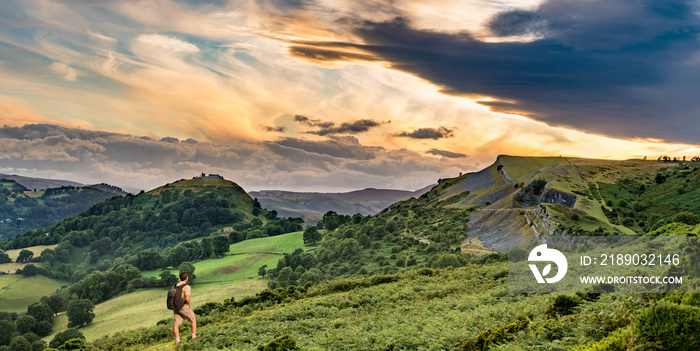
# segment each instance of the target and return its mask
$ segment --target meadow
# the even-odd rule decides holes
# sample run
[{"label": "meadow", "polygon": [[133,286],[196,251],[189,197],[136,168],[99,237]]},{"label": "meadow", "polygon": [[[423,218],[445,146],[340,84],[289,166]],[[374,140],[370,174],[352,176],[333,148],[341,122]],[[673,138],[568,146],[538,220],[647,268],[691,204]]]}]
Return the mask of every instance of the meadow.
[{"label": "meadow", "polygon": [[54,249],[58,246],[56,245],[37,245],[39,246],[34,246],[21,249],[15,249],[7,250],[5,251],[12,260],[14,261],[18,258],[19,254],[22,250],[27,250],[31,251],[34,255],[34,257],[36,257],[40,256],[41,252],[46,249]]},{"label": "meadow", "polygon": [[[166,309],[165,298],[168,288],[160,288],[156,289],[141,290],[114,298],[96,305],[94,312],[96,316],[92,323],[80,329],[89,342],[104,336],[120,331],[154,326],[158,321],[165,319],[172,319],[172,311]],[[209,302],[219,302],[227,298],[239,298],[257,293],[266,287],[266,281],[259,279],[252,279],[235,282],[223,283],[195,284],[192,288],[192,298],[193,307],[196,308]],[[68,320],[65,313],[54,318],[54,333],[44,338],[48,343],[56,333],[67,328]]]},{"label": "meadow", "polygon": [[[303,232],[295,232],[271,237],[246,240],[230,245],[230,251],[221,258],[208,259],[194,263],[196,277],[196,282],[200,283],[211,282],[227,282],[256,277],[261,266],[266,265],[270,268],[274,268],[285,253],[290,253],[299,248],[307,249],[303,243]],[[162,270],[144,272],[142,276],[153,277],[158,277]],[[178,270],[170,270],[173,274],[178,275]]]},{"label": "meadow", "polygon": [[[194,263],[197,279],[192,285],[192,297],[193,307],[196,308],[208,302],[219,302],[232,297],[238,299],[244,296],[250,296],[267,288],[267,281],[257,278],[258,268],[265,264],[274,267],[283,254],[304,247],[301,231],[277,236],[248,240],[230,245],[230,252],[221,258],[206,260]],[[172,312],[165,308],[165,298],[168,288],[155,288],[146,290],[139,290],[116,297],[96,305],[94,312],[96,316],[92,323],[80,329],[89,341],[120,331],[154,326],[160,320],[172,318]],[[62,314],[54,318],[54,332],[43,340],[50,341],[56,333],[66,329],[68,322],[66,314]],[[158,277],[160,270],[143,272],[143,276]],[[172,274],[179,274],[174,269]]]},{"label": "meadow", "polygon": [[41,297],[51,295],[64,284],[68,283],[42,276],[24,277],[20,275],[10,274],[4,274],[0,276],[0,311],[13,312],[23,312],[27,310],[27,306],[38,301]]}]

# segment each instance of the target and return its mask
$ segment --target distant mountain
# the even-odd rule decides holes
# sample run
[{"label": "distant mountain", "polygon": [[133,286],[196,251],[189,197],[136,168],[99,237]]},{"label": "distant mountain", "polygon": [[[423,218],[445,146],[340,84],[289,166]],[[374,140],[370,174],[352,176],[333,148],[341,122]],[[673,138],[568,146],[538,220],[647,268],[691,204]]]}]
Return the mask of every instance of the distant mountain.
[{"label": "distant mountain", "polygon": [[13,180],[17,183],[25,187],[30,190],[44,190],[50,188],[56,188],[66,186],[80,187],[84,185],[80,183],[72,181],[55,179],[35,178],[16,175],[0,174],[0,178],[3,179]]},{"label": "distant mountain", "polygon": [[16,176],[11,176],[19,179],[25,184],[37,186],[37,190],[31,189],[13,179],[0,178],[0,238],[10,238],[30,230],[48,227],[67,217],[75,215],[86,210],[95,204],[117,195],[123,196],[127,194],[119,188],[103,184],[90,186],[78,187],[71,185],[64,185],[38,190],[40,184],[46,185],[50,182],[75,184],[79,183],[63,181],[46,180]]},{"label": "distant mountain", "polygon": [[430,190],[435,185],[431,185],[415,191],[370,188],[342,193],[329,193],[297,192],[270,190],[250,192],[251,196],[258,199],[264,208],[277,211],[281,217],[301,217],[311,224],[317,222],[327,211],[333,211],[343,215],[350,215],[358,213],[365,215],[374,215],[394,203],[414,197],[418,197]]}]

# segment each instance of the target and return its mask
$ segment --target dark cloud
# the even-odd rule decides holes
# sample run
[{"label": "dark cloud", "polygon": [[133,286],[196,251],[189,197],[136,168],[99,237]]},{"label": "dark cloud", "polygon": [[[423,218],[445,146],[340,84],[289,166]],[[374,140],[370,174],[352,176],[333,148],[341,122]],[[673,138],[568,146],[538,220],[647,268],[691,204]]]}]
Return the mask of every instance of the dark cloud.
[{"label": "dark cloud", "polygon": [[53,125],[26,125],[22,127],[0,127],[0,172],[47,178],[68,179],[87,184],[107,182],[131,191],[147,190],[183,178],[188,178],[202,172],[219,174],[238,183],[247,190],[282,189],[311,191],[350,190],[369,187],[382,188],[409,189],[419,188],[449,174],[455,174],[470,166],[446,160],[423,156],[415,152],[404,150],[387,150],[381,147],[362,145],[354,136],[329,136],[328,140],[314,141],[287,137],[277,141],[231,141],[226,145],[190,140],[174,143],[123,134],[67,128]]},{"label": "dark cloud", "polygon": [[502,12],[494,16],[487,24],[488,29],[494,34],[498,36],[518,36],[531,34],[534,35],[540,35],[544,31],[546,23],[543,17],[535,12],[522,10],[514,10],[512,11]]},{"label": "dark cloud", "polygon": [[289,50],[291,55],[313,61],[325,62],[334,61],[376,61],[380,59],[375,56],[359,53],[355,53],[335,50],[331,49],[325,49],[308,46],[292,46]]},{"label": "dark cloud", "polygon": [[323,136],[339,134],[357,134],[366,132],[373,128],[381,125],[390,123],[390,121],[377,121],[369,119],[362,119],[349,122],[344,122],[338,126],[333,122],[327,121],[323,121],[319,119],[311,119],[302,115],[295,115],[294,120],[299,123],[314,127],[318,127],[320,129],[313,131],[308,131],[307,133]]},{"label": "dark cloud", "polygon": [[450,128],[443,126],[437,128],[420,128],[415,130],[411,132],[404,131],[399,133],[395,133],[394,136],[402,137],[406,137],[416,139],[431,139],[436,140],[444,138],[449,138],[454,137],[454,128]]},{"label": "dark cloud", "polygon": [[700,133],[700,124],[696,123],[700,102],[695,93],[700,87],[700,66],[696,63],[700,48],[700,21],[697,2],[688,1],[621,0],[610,1],[548,0],[532,10],[518,10],[499,13],[486,23],[488,31],[498,36],[530,35],[529,41],[481,41],[469,33],[448,33],[415,29],[407,20],[400,18],[387,22],[363,22],[355,27],[354,32],[364,44],[312,43],[306,41],[305,46],[340,52],[352,47],[389,62],[394,68],[423,78],[441,87],[443,92],[459,96],[489,97],[494,100],[481,102],[496,112],[517,113],[550,124],[621,138],[655,138],[697,144]]},{"label": "dark cloud", "polygon": [[297,149],[303,150],[307,152],[347,159],[366,160],[372,159],[376,157],[376,153],[385,149],[379,147],[362,146],[356,138],[349,136],[347,137],[334,137],[329,140],[320,141],[316,141],[294,138],[286,138],[275,142],[275,144]]},{"label": "dark cloud", "polygon": [[425,153],[430,154],[447,158],[466,158],[467,156],[466,154],[453,152],[449,151],[432,148]]},{"label": "dark cloud", "polygon": [[173,143],[178,143],[180,142],[178,138],[170,137],[165,137],[159,140],[162,142]]},{"label": "dark cloud", "polygon": [[311,119],[305,116],[301,115],[295,115],[294,117],[294,121],[310,126],[324,128],[329,128],[335,125],[333,122],[327,121],[323,121],[319,119]]},{"label": "dark cloud", "polygon": [[277,127],[273,126],[263,126],[263,130],[267,132],[274,132],[281,133],[286,131],[286,128],[281,126]]}]

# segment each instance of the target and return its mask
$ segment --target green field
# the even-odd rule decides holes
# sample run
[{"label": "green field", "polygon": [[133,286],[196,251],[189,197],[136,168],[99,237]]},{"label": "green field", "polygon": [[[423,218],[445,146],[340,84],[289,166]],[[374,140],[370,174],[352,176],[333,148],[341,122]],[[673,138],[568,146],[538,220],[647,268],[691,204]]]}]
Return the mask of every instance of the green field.
[{"label": "green field", "polygon": [[[192,300],[194,309],[207,302],[219,302],[231,297],[239,298],[243,296],[252,295],[266,288],[267,280],[255,279],[259,267],[265,264],[271,267],[275,266],[284,253],[291,252],[298,248],[305,248],[302,238],[303,232],[295,232],[278,236],[248,240],[230,245],[230,252],[221,258],[206,260],[194,263],[197,278],[192,288]],[[96,317],[92,323],[80,329],[90,341],[118,331],[152,326],[160,320],[170,318],[173,313],[165,308],[165,296],[168,288],[141,290],[114,298],[97,305],[95,309]],[[61,314],[54,319],[54,332],[64,331],[68,323],[66,314]],[[143,272],[144,276],[157,277],[161,271]],[[52,335],[44,339],[50,342]]]},{"label": "green field", "polygon": [[[266,264],[270,268],[274,268],[284,253],[289,253],[299,248],[306,249],[302,237],[304,232],[296,232],[277,236],[247,240],[231,245],[230,252],[220,259],[210,259],[194,263],[197,282],[224,282],[256,277],[259,267]],[[143,276],[158,277],[161,271],[143,272]],[[177,275],[178,271],[172,270],[171,272]]]},{"label": "green field", "polygon": [[[165,300],[168,288],[141,290],[114,298],[99,304],[95,308],[96,317],[91,324],[80,329],[89,341],[120,331],[145,327],[152,327],[160,320],[172,318],[172,311],[166,309]],[[192,288],[192,298],[193,307],[196,308],[208,302],[219,302],[231,297],[238,299],[244,296],[252,295],[266,288],[267,282],[260,279],[252,279],[235,282],[225,283],[195,284]],[[48,342],[53,338],[54,334],[67,328],[68,320],[64,313],[54,318],[54,333],[43,339]]]},{"label": "green field", "polygon": [[21,312],[26,311],[27,306],[38,301],[43,296],[51,295],[65,283],[61,281],[42,276],[22,277],[15,275],[0,275],[0,311],[15,312]]}]

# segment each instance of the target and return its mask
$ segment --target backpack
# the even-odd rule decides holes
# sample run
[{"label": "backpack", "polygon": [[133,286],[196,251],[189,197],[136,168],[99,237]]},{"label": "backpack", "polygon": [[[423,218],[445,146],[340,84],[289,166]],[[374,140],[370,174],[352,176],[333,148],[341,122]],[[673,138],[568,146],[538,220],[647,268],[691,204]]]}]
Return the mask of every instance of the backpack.
[{"label": "backpack", "polygon": [[182,296],[182,289],[186,284],[178,286],[177,283],[168,291],[166,302],[167,308],[176,312],[182,309],[185,303]]}]

